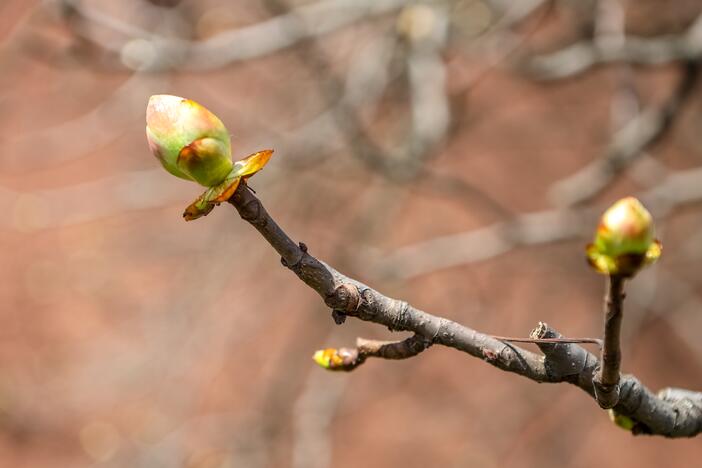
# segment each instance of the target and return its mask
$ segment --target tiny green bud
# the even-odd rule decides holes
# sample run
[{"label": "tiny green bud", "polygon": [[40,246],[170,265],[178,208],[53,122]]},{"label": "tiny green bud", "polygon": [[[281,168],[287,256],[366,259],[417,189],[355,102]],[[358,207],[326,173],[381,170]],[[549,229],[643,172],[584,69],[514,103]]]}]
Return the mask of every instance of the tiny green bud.
[{"label": "tiny green bud", "polygon": [[609,409],[608,414],[611,421],[617,426],[627,431],[631,432],[635,428],[636,424],[634,420],[624,415],[618,413],[613,409]]},{"label": "tiny green bud", "polygon": [[654,229],[652,217],[643,205],[635,197],[627,197],[618,201],[605,211],[600,220],[593,243],[588,246],[587,255],[590,263],[599,273],[629,277],[634,275],[641,267],[656,261],[660,255],[661,251],[660,243],[654,239]]},{"label": "tiny green bud", "polygon": [[313,360],[320,366],[325,369],[335,371],[348,371],[352,370],[363,362],[364,358],[360,357],[356,349],[352,349],[342,348],[338,349],[334,348],[328,348],[326,349],[316,351],[313,356]]},{"label": "tiny green bud", "polygon": [[332,348],[325,349],[316,351],[313,356],[313,360],[321,367],[325,369],[330,369],[336,364],[340,364],[341,360],[336,353],[336,349]]},{"label": "tiny green bud", "polygon": [[206,187],[211,187],[223,182],[232,169],[231,148],[229,133],[219,118],[207,109],[194,101],[177,96],[167,95],[153,95],[149,100],[146,113],[146,133],[150,149],[168,172],[184,179],[193,180]]}]

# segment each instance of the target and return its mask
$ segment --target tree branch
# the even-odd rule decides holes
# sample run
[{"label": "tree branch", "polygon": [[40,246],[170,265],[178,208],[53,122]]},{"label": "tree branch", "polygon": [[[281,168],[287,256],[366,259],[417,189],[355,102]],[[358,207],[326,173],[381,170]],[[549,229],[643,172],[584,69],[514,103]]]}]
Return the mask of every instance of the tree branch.
[{"label": "tree branch", "polygon": [[608,278],[606,295],[604,301],[604,340],[601,355],[601,364],[594,378],[594,384],[595,396],[599,405],[603,408],[608,409],[615,406],[619,397],[619,387],[621,355],[620,341],[623,312],[622,306],[624,297],[623,287],[624,281],[622,276],[613,275]]},{"label": "tree branch", "polygon": [[[572,343],[537,343],[544,356],[504,342],[447,319],[429,314],[402,301],[387,297],[364,284],[346,276],[309,254],[304,243],[296,244],[269,215],[259,199],[242,183],[230,200],[243,219],[252,224],[273,248],[281,255],[283,264],[320,295],[326,304],[340,315],[353,317],[383,325],[394,331],[409,331],[434,343],[453,348],[481,359],[502,370],[520,375],[537,382],[567,382],[577,386],[594,398],[593,378],[600,361],[583,348]],[[630,418],[636,423],[634,433],[654,434],[669,437],[692,437],[702,432],[702,393],[665,389],[659,398],[632,376],[620,376],[620,398],[613,410]],[[532,333],[533,338],[564,338],[559,334],[542,323]]]},{"label": "tree branch", "polygon": [[416,334],[406,339],[399,341],[386,341],[370,340],[362,338],[357,338],[355,348],[330,348],[318,351],[315,355],[315,360],[317,360],[318,353],[322,358],[322,362],[329,361],[329,364],[323,364],[328,370],[350,371],[364,363],[367,358],[372,357],[393,360],[399,360],[411,358],[419,354],[432,345],[432,341],[420,335]]}]

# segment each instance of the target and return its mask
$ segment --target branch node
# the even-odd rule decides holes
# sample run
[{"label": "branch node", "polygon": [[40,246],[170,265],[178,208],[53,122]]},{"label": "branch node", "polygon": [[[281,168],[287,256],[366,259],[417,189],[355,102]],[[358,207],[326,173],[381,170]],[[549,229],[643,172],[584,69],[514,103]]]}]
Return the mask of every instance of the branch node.
[{"label": "branch node", "polygon": [[335,288],[334,291],[325,298],[326,304],[333,309],[343,313],[350,313],[355,312],[359,309],[361,302],[361,295],[358,289],[355,285],[348,283],[343,283]]},{"label": "branch node", "polygon": [[[562,379],[571,379],[578,376],[586,367],[588,352],[584,349],[574,343],[559,343],[537,342],[536,344],[544,354],[545,358],[545,366],[549,377],[555,380]],[[544,322],[539,322],[535,328],[531,331],[530,336],[535,339],[545,340],[550,339],[562,339],[563,336]]]},{"label": "branch node", "polygon": [[336,325],[341,325],[346,322],[346,317],[347,317],[345,313],[337,309],[333,309],[331,314],[334,321]]},{"label": "branch node", "polygon": [[602,409],[611,409],[619,402],[620,394],[620,387],[618,383],[612,385],[604,384],[600,379],[601,375],[599,368],[593,379],[593,387],[596,400],[599,405]]},{"label": "branch node", "polygon": [[[332,318],[337,325],[341,325],[345,322],[347,314],[356,312],[360,306],[361,302],[361,296],[356,286],[348,283],[343,283],[335,288],[334,291],[325,298],[325,303],[332,308]],[[302,243],[301,248],[305,245]],[[307,248],[305,247],[303,251]]]},{"label": "branch node", "polygon": [[263,225],[267,222],[265,218],[261,219],[261,205],[258,199],[252,199],[245,203],[242,207],[240,214],[243,219],[248,222],[259,225]]}]

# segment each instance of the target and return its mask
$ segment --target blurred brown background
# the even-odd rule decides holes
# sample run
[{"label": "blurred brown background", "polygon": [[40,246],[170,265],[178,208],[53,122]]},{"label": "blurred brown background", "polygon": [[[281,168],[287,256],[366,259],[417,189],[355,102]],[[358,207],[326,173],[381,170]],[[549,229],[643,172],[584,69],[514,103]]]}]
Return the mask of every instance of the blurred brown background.
[{"label": "blurred brown background", "polygon": [[587,269],[583,251],[599,212],[619,197],[635,193],[653,211],[665,249],[663,259],[629,284],[625,312],[624,371],[635,373],[648,387],[702,388],[701,299],[702,223],[702,119],[697,63],[702,53],[702,7],[697,1],[627,0],[481,0],[418,2],[393,0],[1,1],[0,6],[0,191],[2,251],[0,297],[0,464],[4,467],[227,467],[623,467],[695,466],[702,457],[701,441],[634,437],[614,426],[590,398],[569,385],[539,385],[439,346],[409,361],[371,361],[349,375],[324,372],[309,358],[318,347],[352,345],[356,336],[389,339],[390,331],[354,320],[336,327],[319,298],[281,266],[272,248],[227,205],[198,221],[184,224],[180,213],[202,190],[166,174],[146,148],[143,113],[150,94],[167,93],[193,98],[219,115],[232,133],[235,158],[266,147],[276,148],[274,160],[250,182],[274,218],[318,257],[383,292],[490,334],[524,336],[542,319],[569,336],[599,336],[603,279]]}]

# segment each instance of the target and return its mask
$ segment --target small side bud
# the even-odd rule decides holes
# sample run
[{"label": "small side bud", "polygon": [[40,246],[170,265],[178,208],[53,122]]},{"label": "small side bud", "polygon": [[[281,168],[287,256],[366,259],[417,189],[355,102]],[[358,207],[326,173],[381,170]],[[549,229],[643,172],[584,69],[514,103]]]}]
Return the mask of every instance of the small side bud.
[{"label": "small side bud", "polygon": [[587,246],[587,257],[590,264],[598,273],[628,277],[634,276],[641,268],[654,262],[661,256],[661,243],[654,238],[654,227],[651,215],[641,203],[635,197],[627,197],[618,201],[605,211],[600,220],[593,243]]},{"label": "small side bud", "polygon": [[607,411],[611,421],[617,426],[629,432],[633,430],[636,425],[635,421],[627,416],[617,413],[614,409],[610,409]]},{"label": "small side bud", "polygon": [[348,371],[352,370],[363,362],[363,360],[356,349],[340,348],[341,349],[331,348],[316,351],[313,356],[313,360],[321,367],[328,370],[337,371]]}]

